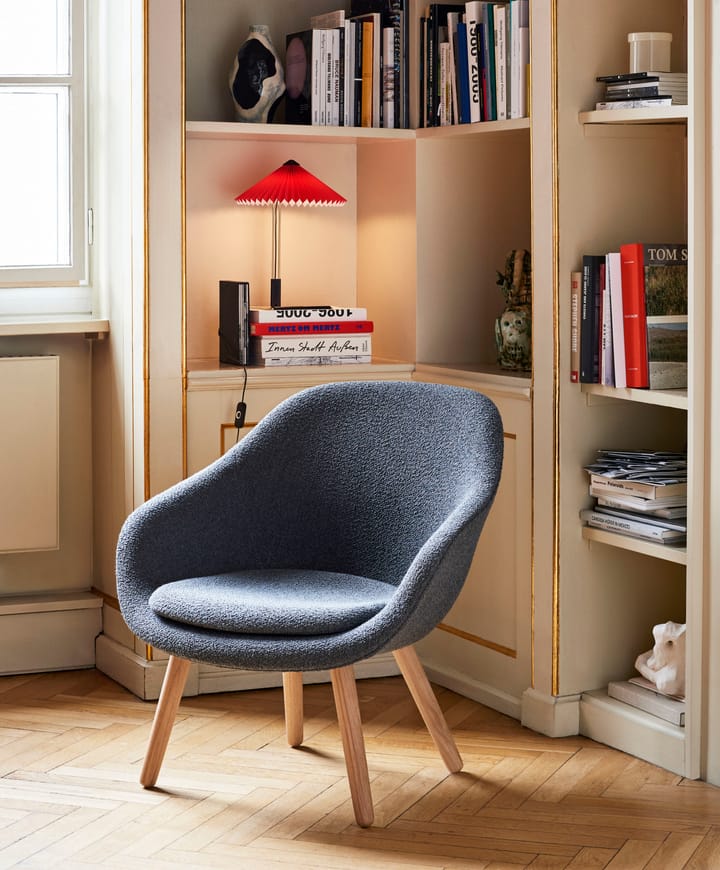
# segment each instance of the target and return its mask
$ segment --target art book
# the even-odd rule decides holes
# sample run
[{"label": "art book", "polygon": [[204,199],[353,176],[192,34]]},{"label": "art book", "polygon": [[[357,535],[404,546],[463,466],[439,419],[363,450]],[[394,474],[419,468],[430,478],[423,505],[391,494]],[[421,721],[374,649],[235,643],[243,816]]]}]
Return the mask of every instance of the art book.
[{"label": "art book", "polygon": [[627,387],[649,388],[649,377],[647,343],[647,317],[687,315],[687,244],[654,244],[633,243],[621,245],[621,270]]}]

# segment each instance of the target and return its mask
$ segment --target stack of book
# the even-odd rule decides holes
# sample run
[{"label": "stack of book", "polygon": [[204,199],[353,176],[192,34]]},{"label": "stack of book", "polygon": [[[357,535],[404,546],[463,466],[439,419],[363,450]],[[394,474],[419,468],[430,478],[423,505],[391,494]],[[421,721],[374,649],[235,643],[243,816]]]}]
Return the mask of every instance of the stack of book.
[{"label": "stack of book", "polygon": [[508,0],[504,2],[481,2],[473,0],[465,3],[430,3],[420,21],[420,82],[419,127],[429,127],[526,117],[528,113],[527,82],[529,59],[529,0]]},{"label": "stack of book", "polygon": [[310,17],[309,29],[286,35],[286,122],[326,126],[360,126],[394,128],[409,128],[408,47],[408,17],[405,0],[352,0],[350,15],[343,8]]},{"label": "stack of book", "polygon": [[687,73],[677,73],[648,71],[643,72],[598,76],[596,80],[604,86],[604,98],[597,102],[595,108],[599,110],[631,108],[650,108],[673,105],[687,105],[688,100],[687,83]]},{"label": "stack of book", "polygon": [[317,365],[326,364],[371,363],[371,347],[373,323],[367,319],[367,310],[363,308],[339,308],[327,306],[293,307],[286,306],[273,308],[251,308],[249,314],[249,357],[252,365],[267,366]]},{"label": "stack of book", "polygon": [[580,517],[587,525],[613,532],[662,544],[685,544],[687,529],[687,458],[685,453],[656,451],[622,451],[600,450],[595,462],[585,467],[590,479],[589,494],[597,499],[593,508],[581,510]]},{"label": "stack of book", "polygon": [[595,383],[622,388],[687,389],[688,310],[688,249],[685,243],[661,244],[628,243],[621,245],[619,251],[596,255],[583,255],[583,271],[571,273],[571,378],[572,382]]}]

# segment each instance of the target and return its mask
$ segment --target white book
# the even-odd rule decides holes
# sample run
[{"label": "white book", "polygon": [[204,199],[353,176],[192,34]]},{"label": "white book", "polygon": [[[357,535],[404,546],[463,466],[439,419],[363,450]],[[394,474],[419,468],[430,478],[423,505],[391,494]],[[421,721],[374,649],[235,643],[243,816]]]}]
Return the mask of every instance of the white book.
[{"label": "white book", "polygon": [[470,105],[470,123],[482,121],[481,106],[481,90],[482,86],[481,78],[479,40],[481,38],[479,29],[482,23],[482,3],[478,0],[472,0],[465,4],[466,9],[465,18],[467,30],[467,47]]},{"label": "white book", "polygon": [[331,48],[330,53],[329,71],[330,85],[330,103],[329,124],[333,126],[340,126],[340,33],[338,28],[333,28],[328,31]]},{"label": "white book", "polygon": [[311,85],[311,117],[312,125],[324,125],[325,107],[324,74],[324,61],[326,37],[326,31],[322,29],[314,29],[312,35],[312,62]]},{"label": "white book", "polygon": [[631,520],[623,517],[604,514],[591,509],[585,509],[580,512],[581,519],[589,526],[633,537],[664,544],[685,542],[686,534],[678,530],[664,528],[650,523],[645,523],[640,520]]},{"label": "white book", "polygon": [[506,15],[507,7],[503,4],[496,4],[494,10],[495,67],[496,79],[496,98],[497,120],[507,120],[507,24]]},{"label": "white book", "polygon": [[259,307],[251,308],[249,314],[249,322],[260,323],[310,322],[321,321],[335,322],[339,321],[367,320],[367,309],[362,307],[318,306],[282,306],[278,307]]},{"label": "white book", "polygon": [[382,66],[382,86],[383,98],[382,102],[383,108],[382,119],[383,127],[392,128],[396,127],[395,110],[395,78],[394,55],[394,41],[395,33],[393,27],[383,27]]},{"label": "white book", "polygon": [[510,0],[510,109],[507,115],[511,118],[521,118],[527,116],[527,66],[529,62],[529,0]]},{"label": "white book", "polygon": [[253,364],[269,367],[309,365],[330,365],[371,363],[372,359],[370,354],[344,357],[336,356],[306,357],[286,357],[264,358],[260,361]]},{"label": "white book", "polygon": [[266,358],[334,356],[338,357],[367,355],[371,353],[371,336],[367,334],[342,334],[325,336],[278,336],[258,337],[251,340],[252,355]]},{"label": "white book", "polygon": [[608,696],[669,722],[676,725],[684,726],[685,716],[685,702],[658,692],[650,681],[640,677],[633,677],[626,681],[616,681],[608,684]]},{"label": "white book", "polygon": [[610,289],[608,280],[607,255],[604,273],[604,282],[601,289],[602,295],[601,313],[602,311],[601,335],[600,383],[607,386],[615,386],[613,350],[613,340],[610,297]]},{"label": "white book", "polygon": [[606,281],[609,285],[613,344],[614,383],[617,388],[623,388],[627,387],[626,376],[624,326],[622,292],[621,259],[619,251],[606,254]]},{"label": "white book", "polygon": [[450,124],[451,110],[449,75],[449,42],[441,42],[439,46],[440,85],[439,90],[440,99],[439,106],[439,126],[446,126]]}]

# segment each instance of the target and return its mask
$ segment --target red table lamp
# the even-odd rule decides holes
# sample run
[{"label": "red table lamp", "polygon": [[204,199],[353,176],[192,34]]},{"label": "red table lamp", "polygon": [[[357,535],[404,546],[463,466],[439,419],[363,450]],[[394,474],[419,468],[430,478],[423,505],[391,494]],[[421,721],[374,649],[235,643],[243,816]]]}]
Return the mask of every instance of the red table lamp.
[{"label": "red table lamp", "polygon": [[279,273],[280,206],[343,206],[347,200],[303,168],[295,160],[288,160],[280,167],[236,197],[235,202],[240,205],[272,206],[272,246],[273,252],[270,303],[272,307],[281,307],[281,281]]}]

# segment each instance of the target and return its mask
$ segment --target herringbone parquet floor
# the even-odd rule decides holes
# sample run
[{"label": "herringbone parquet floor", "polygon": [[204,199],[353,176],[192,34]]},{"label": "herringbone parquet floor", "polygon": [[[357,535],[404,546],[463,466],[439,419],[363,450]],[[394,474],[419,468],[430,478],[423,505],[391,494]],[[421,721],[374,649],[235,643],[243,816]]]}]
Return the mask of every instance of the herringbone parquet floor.
[{"label": "herringbone parquet floor", "polygon": [[0,867],[43,868],[240,868],[246,870],[310,870],[351,867],[360,870],[467,870],[511,868],[720,868],[720,789],[684,779],[583,738],[549,739],[522,728],[517,722],[441,688],[435,688],[466,764],[463,773],[447,776],[400,677],[361,681],[359,688],[375,807],[375,826],[362,831],[354,823],[329,685],[305,687],[305,747],[287,748],[279,689],[186,699],[182,704],[156,790],[145,791],[136,784],[155,705],[139,700],[96,671],[0,677]]}]

